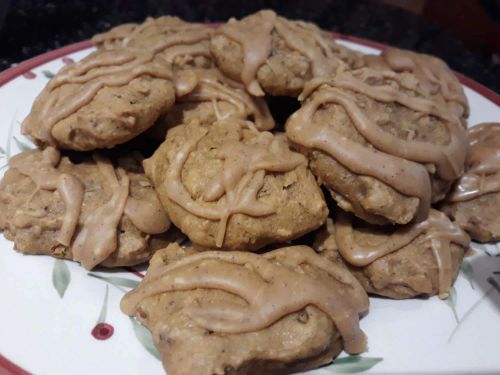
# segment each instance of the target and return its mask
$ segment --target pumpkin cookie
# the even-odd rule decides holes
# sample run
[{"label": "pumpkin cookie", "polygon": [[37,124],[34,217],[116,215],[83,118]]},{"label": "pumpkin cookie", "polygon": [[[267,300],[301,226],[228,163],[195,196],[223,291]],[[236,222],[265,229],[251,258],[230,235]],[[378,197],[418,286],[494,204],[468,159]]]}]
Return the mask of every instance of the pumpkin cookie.
[{"label": "pumpkin cookie", "polygon": [[217,121],[232,119],[251,120],[259,130],[271,130],[274,126],[274,121],[266,102],[263,98],[254,97],[249,95],[241,84],[226,77],[215,69],[191,69],[176,74],[176,87],[177,99],[175,104],[166,114],[162,116],[148,133],[156,139],[164,140],[168,129],[181,124],[194,123],[201,125],[209,125]]},{"label": "pumpkin cookie", "polygon": [[275,95],[298,96],[302,90],[304,83],[314,77],[331,75],[339,69],[347,69],[352,66],[357,68],[363,64],[361,58],[357,53],[337,44],[330,34],[319,29],[316,25],[301,21],[293,21],[277,16],[272,10],[263,10],[237,21],[232,19],[214,31],[210,45],[213,56],[218,67],[227,75],[236,80],[243,82],[247,89],[252,95],[261,96],[265,93]]},{"label": "pumpkin cookie", "polygon": [[406,73],[396,73],[363,68],[354,71],[341,73],[330,79],[316,79],[308,83],[302,95],[303,106],[289,118],[286,125],[286,133],[293,147],[307,155],[312,171],[325,186],[342,209],[352,212],[366,221],[377,224],[394,223],[405,224],[414,219],[420,221],[426,219],[431,203],[443,199],[453,182],[462,174],[467,147],[466,132],[456,117],[449,114],[448,110],[437,105],[420,90],[413,75]]},{"label": "pumpkin cookie", "polygon": [[210,251],[195,253],[173,244],[155,254],[145,277],[139,286],[124,296],[121,306],[124,313],[134,316],[152,332],[153,339],[162,356],[164,367],[169,375],[192,374],[204,375],[221,374],[288,374],[318,367],[332,361],[343,348],[350,353],[359,353],[366,350],[365,336],[358,326],[359,315],[368,310],[368,299],[362,287],[347,270],[319,256],[310,247],[300,246],[283,248],[260,255],[247,252],[232,252]]},{"label": "pumpkin cookie", "polygon": [[376,294],[396,299],[410,298],[420,296],[438,295],[442,298],[447,298],[449,290],[458,274],[461,263],[470,241],[466,233],[453,223],[441,212],[431,209],[428,219],[417,224],[411,224],[397,228],[372,225],[365,223],[349,214],[339,211],[333,219],[327,219],[327,225],[318,233],[314,246],[317,251],[332,261],[344,263],[360,282],[368,293]]},{"label": "pumpkin cookie", "polygon": [[259,132],[251,122],[230,120],[217,122],[208,127],[191,124],[178,126],[170,130],[165,141],[150,159],[144,161],[146,173],[153,182],[160,198],[173,223],[197,245],[227,249],[243,249],[256,250],[266,245],[294,239],[319,227],[326,220],[327,210],[322,193],[313,176],[307,168],[307,162],[303,155],[290,151],[284,135],[274,135],[268,132]]},{"label": "pumpkin cookie", "polygon": [[466,164],[465,173],[458,182],[441,208],[460,226],[469,233],[473,240],[483,242],[496,241],[500,239],[500,123],[482,123],[469,129],[468,136],[470,146]]},{"label": "pumpkin cookie", "polygon": [[206,25],[186,22],[177,17],[167,16],[156,18],[147,18],[145,22],[141,24],[131,23],[118,26],[104,33],[95,35],[91,41],[100,49],[112,50],[117,48],[142,49],[153,52],[166,61],[172,64],[174,71],[195,68],[209,68],[213,67],[212,59],[210,54],[209,45],[212,28]]},{"label": "pumpkin cookie", "polygon": [[437,57],[406,50],[394,48],[387,48],[379,55],[364,55],[363,59],[366,65],[375,69],[390,70],[397,72],[408,72],[413,73],[417,80],[421,90],[438,102],[442,105],[448,106],[451,113],[463,120],[464,126],[469,113],[469,105],[462,86],[457,77],[445,62]]},{"label": "pumpkin cookie", "polygon": [[56,149],[49,147],[44,150],[28,151],[12,157],[9,162],[9,168],[0,184],[0,228],[7,239],[14,241],[16,250],[26,254],[44,254],[78,261],[89,270],[99,264],[108,267],[138,264],[148,260],[155,250],[168,245],[170,234],[165,234],[170,226],[170,222],[150,182],[144,175],[140,158],[131,156],[119,158],[114,165],[108,158],[101,155],[85,156],[76,164],[67,157],[62,157]]},{"label": "pumpkin cookie", "polygon": [[61,148],[82,151],[93,150],[99,148],[109,148],[128,141],[152,126],[159,117],[171,107],[175,99],[175,91],[170,64],[148,52],[135,50],[115,50],[111,51],[97,51],[77,63],[64,67],[47,85],[34,103],[31,112],[21,125],[23,133],[32,137],[37,144],[54,146]]}]

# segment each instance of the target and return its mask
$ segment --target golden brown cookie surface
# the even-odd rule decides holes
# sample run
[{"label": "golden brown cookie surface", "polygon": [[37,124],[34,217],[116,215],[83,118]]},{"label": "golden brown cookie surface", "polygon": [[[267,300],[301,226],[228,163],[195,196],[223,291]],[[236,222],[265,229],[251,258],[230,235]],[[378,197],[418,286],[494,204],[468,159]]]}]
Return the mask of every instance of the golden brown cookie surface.
[{"label": "golden brown cookie surface", "polygon": [[99,148],[109,148],[128,141],[152,126],[159,116],[166,112],[172,105],[175,99],[175,91],[170,64],[149,52],[123,49],[108,51],[96,51],[77,63],[64,67],[47,85],[34,102],[31,112],[22,124],[22,131],[33,138],[37,144],[50,145],[61,148],[82,151],[93,150]]},{"label": "golden brown cookie surface", "polygon": [[147,133],[154,138],[163,141],[169,128],[179,125],[191,123],[202,125],[209,125],[215,122],[232,119],[239,120],[248,120],[254,122],[257,129],[262,130],[271,130],[274,126],[274,120],[264,99],[249,95],[241,84],[228,78],[216,69],[192,69],[177,73],[175,78],[177,99],[173,107],[159,119],[153,128]]},{"label": "golden brown cookie surface", "polygon": [[208,68],[213,67],[212,59],[209,49],[209,42],[212,30],[208,25],[186,22],[177,17],[167,16],[156,18],[148,18],[141,24],[130,23],[118,26],[104,33],[93,36],[92,41],[99,49],[113,50],[118,48],[141,49],[153,52],[166,61],[170,63],[175,71],[196,68]]},{"label": "golden brown cookie surface", "polygon": [[379,56],[373,55],[366,55],[362,57],[367,66],[377,69],[386,70],[392,70],[396,72],[410,72],[414,74],[420,87],[424,92],[442,105],[448,106],[450,111],[459,118],[465,121],[469,114],[469,105],[462,86],[460,82],[453,72],[444,61],[436,57],[411,51],[394,48],[386,48]]},{"label": "golden brown cookie surface", "polygon": [[314,178],[307,168],[305,159],[301,154],[289,151],[285,136],[258,131],[252,123],[232,120],[219,122],[207,127],[190,124],[178,126],[170,130],[165,141],[151,158],[145,161],[146,172],[153,182],[161,200],[174,224],[196,244],[208,247],[220,247],[226,249],[258,249],[268,244],[281,242],[296,238],[320,226],[326,218],[327,210],[322,194]]},{"label": "golden brown cookie surface", "polygon": [[494,241],[500,239],[500,181],[500,123],[483,123],[472,127],[468,132],[468,138],[470,146],[466,164],[465,174],[460,179],[448,197],[442,208],[454,221],[468,232],[474,240],[482,242]]},{"label": "golden brown cookie surface", "polygon": [[365,350],[365,338],[358,326],[359,314],[367,311],[368,301],[365,292],[349,272],[317,255],[309,247],[287,247],[260,255],[247,252],[231,252],[209,251],[197,253],[172,245],[154,255],[144,281],[134,290],[128,293],[121,302],[122,309],[126,314],[134,315],[152,331],[155,343],[162,355],[165,368],[169,374],[286,374],[313,368],[330,362],[343,348],[352,353]]},{"label": "golden brown cookie surface", "polygon": [[439,107],[419,90],[412,74],[399,74],[364,68],[348,72],[343,72],[330,79],[318,79],[309,82],[302,95],[303,106],[289,118],[286,125],[286,133],[293,146],[308,156],[312,171],[330,191],[333,197],[344,210],[353,212],[358,216],[369,222],[381,224],[389,222],[405,224],[414,219],[421,220],[425,219],[431,203],[442,199],[456,178],[460,176],[463,170],[467,146],[465,131],[456,117],[450,115],[447,109]]},{"label": "golden brown cookie surface", "polygon": [[302,90],[304,83],[314,77],[329,75],[335,73],[337,69],[352,66],[360,66],[362,62],[356,53],[336,44],[331,35],[320,30],[316,25],[301,21],[292,21],[276,15],[272,10],[262,10],[239,21],[232,19],[214,31],[211,41],[211,50],[217,65],[223,72],[232,78],[243,82],[252,95],[261,96],[265,93],[276,95],[298,96]]},{"label": "golden brown cookie surface", "polygon": [[154,251],[168,243],[168,236],[163,234],[170,228],[170,222],[149,181],[144,175],[140,160],[132,156],[119,158],[114,165],[109,159],[97,154],[90,158],[86,156],[76,164],[68,158],[60,156],[58,151],[50,147],[42,151],[38,150],[26,152],[15,156],[9,161],[9,168],[0,184],[0,228],[8,239],[14,240],[17,251],[28,254],[46,254],[79,261],[89,270],[98,264],[110,267],[142,263],[150,258]]},{"label": "golden brown cookie surface", "polygon": [[363,286],[367,292],[392,298],[399,299],[421,296],[440,295],[444,299],[458,274],[459,268],[470,240],[466,233],[453,223],[441,212],[431,209],[429,218],[423,222],[394,228],[372,225],[353,219],[352,215],[339,211],[333,219],[328,219],[327,226],[318,233],[314,246],[317,251],[331,260],[346,265]]}]

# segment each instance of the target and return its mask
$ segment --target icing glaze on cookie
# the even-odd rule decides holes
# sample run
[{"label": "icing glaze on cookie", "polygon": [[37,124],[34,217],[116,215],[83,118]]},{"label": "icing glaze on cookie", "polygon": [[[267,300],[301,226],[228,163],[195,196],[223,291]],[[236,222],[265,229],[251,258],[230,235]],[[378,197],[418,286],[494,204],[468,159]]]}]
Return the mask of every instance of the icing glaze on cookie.
[{"label": "icing glaze on cookie", "polygon": [[401,227],[394,232],[386,236],[386,240],[375,246],[364,246],[356,243],[352,223],[352,216],[338,211],[335,218],[335,239],[340,253],[347,262],[355,266],[361,267],[366,266],[378,259],[402,248],[415,240],[418,236],[423,236],[422,240],[430,243],[439,271],[439,295],[445,299],[453,281],[450,244],[455,243],[466,248],[470,241],[469,236],[449,219],[444,213],[431,209],[426,220],[416,224],[411,224]]},{"label": "icing glaze on cookie", "polygon": [[31,178],[36,183],[36,189],[33,195],[38,191],[42,189],[52,191],[57,190],[64,202],[65,208],[65,212],[62,225],[57,239],[60,244],[67,247],[71,242],[77,226],[84,194],[84,185],[78,178],[70,174],[60,172],[56,167],[59,163],[61,158],[59,151],[51,146],[42,151],[42,158],[38,157],[38,151],[25,152],[14,156],[9,160],[9,167],[17,170],[22,174]]},{"label": "icing glaze on cookie", "polygon": [[[97,51],[78,63],[67,65],[50,81],[42,93],[36,100],[34,106],[43,103],[39,116],[31,114],[23,121],[22,128],[24,133],[28,133],[29,128],[37,140],[51,144],[55,144],[51,133],[55,124],[73,114],[93,100],[100,90],[106,87],[117,87],[124,86],[140,76],[148,76],[172,81],[172,75],[170,65],[162,60],[156,59],[154,54],[150,52],[134,50],[114,50],[112,51]],[[63,94],[58,89],[65,85],[78,85],[79,87],[69,94]]]},{"label": "icing glaze on cookie", "polygon": [[239,21],[232,19],[214,32],[214,35],[222,34],[240,44],[243,50],[243,68],[241,74],[241,80],[252,95],[263,96],[263,91],[256,79],[257,72],[271,54],[273,33],[277,34],[291,50],[296,51],[305,56],[310,61],[313,77],[331,75],[340,67],[348,66],[334,53],[341,49],[332,41],[327,41],[324,33],[313,24],[300,21],[291,21],[278,16],[272,10],[265,10]]},{"label": "icing glaze on cookie", "polygon": [[152,18],[147,18],[145,22],[141,24],[125,24],[116,27],[107,32],[97,35],[92,38],[92,42],[101,48],[111,50],[118,48],[129,48],[150,50],[156,54],[161,54],[162,58],[171,63],[178,57],[183,56],[202,56],[208,59],[211,58],[208,46],[202,43],[209,40],[212,32],[210,28],[205,25],[185,22],[176,17],[165,16],[156,19]]},{"label": "icing glaze on cookie", "polygon": [[[402,81],[399,76],[391,72],[379,72],[368,69],[362,69],[353,74],[345,72],[332,79],[317,79],[309,82],[300,98],[305,101],[301,108],[288,119],[286,127],[287,136],[294,142],[305,147],[322,150],[338,161],[352,172],[376,178],[405,195],[420,198],[417,220],[424,220],[427,216],[431,200],[431,186],[429,174],[422,163],[433,163],[436,167],[438,176],[447,181],[452,181],[462,174],[467,147],[465,132],[458,120],[445,109],[439,107],[432,101],[423,96],[411,96],[398,87],[408,88],[408,82]],[[428,142],[409,139],[404,140],[381,129],[357,103],[356,98],[358,94],[366,96],[371,99],[383,103],[397,103],[425,116],[434,116],[444,121],[451,139],[446,145],[438,145]],[[367,147],[339,134],[334,130],[324,124],[316,124],[313,120],[314,115],[319,108],[330,103],[339,105],[344,109],[355,128],[373,147]],[[365,83],[374,78],[388,80],[388,84],[373,86]]]},{"label": "icing glaze on cookie", "polygon": [[496,192],[500,192],[500,123],[482,123],[469,129],[468,134],[468,138],[470,145],[469,152],[467,158],[465,174],[461,178],[448,198],[449,202],[457,202],[471,200],[486,194]]},{"label": "icing glaze on cookie", "polygon": [[[226,120],[229,117],[236,117],[242,119],[251,119],[259,130],[271,130],[274,126],[274,121],[270,112],[264,99],[251,96],[247,93],[242,85],[224,76],[218,71],[214,69],[192,69],[194,70],[184,71],[177,74],[175,80],[176,90],[178,98],[177,102],[198,102],[209,101],[213,103],[214,111],[218,121]],[[232,113],[224,114],[219,111],[217,101],[224,101],[233,105],[236,113]]]},{"label": "icing glaze on cookie", "polygon": [[[54,229],[59,231],[57,241],[64,247],[70,249],[74,260],[80,261],[85,268],[90,269],[102,262],[112,254],[118,247],[118,227],[124,213],[139,230],[149,235],[162,233],[169,229],[170,222],[156,194],[152,194],[148,199],[140,199],[129,196],[129,178],[125,169],[114,167],[110,160],[94,153],[93,157],[99,171],[105,178],[107,183],[103,188],[111,190],[111,196],[107,202],[99,207],[87,217],[82,226],[78,228],[79,219],[86,189],[82,181],[71,173],[64,173],[57,169],[61,159],[59,151],[52,147],[48,147],[44,150],[24,152],[11,158],[8,166],[33,180],[36,186],[33,196],[40,190],[57,191],[63,200],[65,207],[64,215],[61,226]],[[40,218],[47,216],[47,212],[43,211],[36,216]],[[16,213],[16,217],[23,214],[22,210]]]},{"label": "icing glaze on cookie", "polygon": [[[239,213],[255,217],[271,215],[275,212],[275,207],[258,201],[257,196],[264,183],[265,172],[280,173],[286,173],[307,162],[303,156],[278,145],[275,136],[268,132],[258,132],[252,123],[244,122],[240,126],[236,124],[224,143],[218,151],[218,158],[224,160],[224,166],[222,172],[207,186],[201,202],[193,199],[183,184],[181,177],[183,166],[190,154],[201,140],[207,133],[207,129],[201,129],[198,135],[194,136],[182,145],[169,165],[166,176],[167,183],[166,188],[168,198],[193,214],[206,219],[220,221],[216,244],[220,248],[223,244],[227,222],[232,215]],[[248,144],[242,143],[241,127],[250,127],[255,133],[255,140]],[[221,204],[216,206],[206,203],[221,200]]]},{"label": "icing glaze on cookie", "polygon": [[[218,289],[239,296],[248,304],[244,307],[235,304],[215,306],[210,308],[188,307],[187,313],[195,323],[209,330],[222,333],[233,334],[258,331],[264,329],[290,313],[299,311],[309,305],[314,305],[330,317],[340,331],[346,351],[350,353],[359,353],[366,350],[366,338],[358,325],[359,315],[368,309],[368,300],[364,291],[347,270],[317,255],[311,248],[304,246],[296,246],[275,250],[261,255],[245,252],[230,252],[208,251],[186,257],[170,264],[151,267],[142,283],[124,297],[121,303],[122,311],[129,315],[134,315],[141,302],[148,297],[163,293],[199,289]],[[340,292],[332,278],[350,288],[349,293]],[[305,266],[316,268],[321,271],[314,276],[301,270]]]},{"label": "icing glaze on cookie", "polygon": [[458,117],[468,117],[469,109],[467,100],[462,86],[457,78],[445,62],[438,58],[430,55],[416,53],[411,51],[394,48],[387,48],[382,52],[380,56],[370,55],[364,56],[364,60],[367,66],[379,69],[388,69],[397,72],[410,72],[414,74],[417,79],[422,90],[428,95],[433,95],[440,94],[448,104],[450,110]]}]

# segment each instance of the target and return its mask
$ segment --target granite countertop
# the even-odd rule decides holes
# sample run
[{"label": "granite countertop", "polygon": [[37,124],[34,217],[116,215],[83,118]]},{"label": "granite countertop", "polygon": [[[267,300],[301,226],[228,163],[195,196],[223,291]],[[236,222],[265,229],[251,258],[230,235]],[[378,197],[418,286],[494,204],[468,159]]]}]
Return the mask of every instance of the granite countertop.
[{"label": "granite countertop", "polygon": [[299,18],[315,22],[325,29],[369,39],[390,45],[436,55],[442,58],[454,69],[478,81],[496,92],[500,92],[500,74],[487,59],[466,49],[462,43],[450,33],[439,26],[419,16],[395,7],[367,0],[290,0],[286,2],[277,0],[266,1],[260,0],[246,1],[212,0],[199,1],[191,0],[171,0],[167,1],[145,0],[74,0],[70,1],[62,0],[0,0],[0,72],[13,64],[42,53],[68,44],[87,39],[94,34],[121,23],[142,21],[145,17],[169,14],[181,17],[189,21],[208,22],[217,22],[224,21],[233,16],[238,18],[262,8],[272,8],[282,15],[292,18]]}]

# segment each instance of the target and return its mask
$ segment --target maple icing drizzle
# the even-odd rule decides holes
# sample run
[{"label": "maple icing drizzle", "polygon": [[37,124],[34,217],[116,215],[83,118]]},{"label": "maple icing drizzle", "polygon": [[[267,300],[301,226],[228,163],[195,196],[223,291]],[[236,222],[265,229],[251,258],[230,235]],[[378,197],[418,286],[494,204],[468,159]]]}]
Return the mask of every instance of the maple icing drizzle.
[{"label": "maple icing drizzle", "polygon": [[[274,120],[263,98],[249,96],[242,85],[229,79],[216,70],[200,69],[194,69],[176,75],[175,84],[179,102],[194,102],[211,101],[218,121],[222,121],[235,116],[241,119],[252,119],[258,130],[271,130],[274,126]],[[217,101],[224,101],[232,104],[236,110],[236,114],[232,113],[222,114],[218,108]]]},{"label": "maple icing drizzle", "polygon": [[338,68],[345,68],[346,64],[335,54],[335,43],[324,40],[322,33],[316,26],[302,21],[290,21],[277,15],[272,10],[264,10],[240,21],[232,19],[214,32],[215,35],[222,34],[240,44],[243,51],[243,66],[241,74],[241,80],[245,85],[249,93],[255,96],[263,96],[264,92],[257,81],[256,76],[259,69],[266,61],[272,52],[272,35],[273,31],[277,33],[289,48],[298,52],[307,57],[311,65],[311,72],[314,77],[329,75],[336,72]]},{"label": "maple icing drizzle", "polygon": [[[373,177],[389,185],[402,194],[420,198],[417,220],[424,220],[427,216],[431,200],[431,186],[429,174],[421,163],[432,163],[436,165],[438,175],[444,180],[451,181],[455,179],[462,173],[467,147],[465,131],[457,120],[448,116],[448,111],[438,109],[434,103],[423,98],[411,97],[389,85],[379,86],[371,86],[349,74],[340,74],[335,78],[330,80],[316,79],[307,84],[301,96],[302,100],[307,99],[300,109],[289,118],[286,125],[287,136],[294,142],[306,147],[319,149],[329,154],[352,172]],[[384,131],[357,105],[355,96],[345,91],[346,89],[357,93],[361,93],[374,100],[386,103],[398,103],[417,112],[438,117],[443,120],[449,130],[450,140],[447,145],[436,145],[428,142],[401,139]],[[355,128],[373,147],[368,147],[340,135],[331,127],[315,123],[312,118],[319,108],[328,103],[340,105],[346,112]],[[379,75],[374,71],[359,70],[365,78]],[[397,75],[384,73],[384,77],[397,80]]]},{"label": "maple icing drizzle", "polygon": [[485,194],[496,192],[500,192],[500,123],[482,123],[472,127],[468,131],[468,138],[470,146],[467,158],[465,174],[460,179],[454,189],[448,197],[448,201],[455,202],[465,201],[477,198]]},{"label": "maple icing drizzle", "polygon": [[461,84],[446,63],[440,59],[429,55],[416,53],[411,51],[394,48],[388,48],[383,51],[380,56],[367,55],[364,59],[368,67],[388,69],[398,72],[403,72],[405,71],[413,73],[417,79],[422,90],[428,95],[433,95],[440,93],[445,100],[449,103],[450,109],[457,117],[467,116],[469,111],[468,103]]},{"label": "maple icing drizzle", "polygon": [[[145,75],[161,79],[172,80],[171,68],[169,64],[158,59],[150,52],[134,50],[113,50],[111,51],[97,51],[78,63],[66,66],[49,82],[43,92],[35,101],[33,108],[40,106],[42,110],[37,114],[32,113],[23,121],[22,128],[25,134],[28,128],[35,134],[36,138],[50,144],[54,144],[51,132],[56,123],[70,116],[92,101],[101,89],[108,87],[117,87],[126,85],[136,78]],[[63,85],[77,84],[82,86],[69,93],[63,93],[60,89]]]},{"label": "maple icing drizzle", "polygon": [[[165,178],[166,182],[166,191],[168,198],[176,203],[192,214],[210,220],[220,221],[216,242],[217,248],[223,245],[227,224],[230,217],[235,214],[243,214],[254,217],[266,216],[275,213],[276,208],[258,200],[257,196],[263,185],[266,172],[281,173],[286,173],[305,163],[305,158],[300,154],[291,151],[287,148],[280,147],[278,152],[272,152],[273,148],[278,146],[276,138],[270,132],[258,132],[254,127],[255,137],[253,142],[246,144],[242,142],[241,126],[234,126],[235,134],[229,135],[218,151],[218,157],[224,161],[223,170],[207,185],[203,197],[203,201],[193,200],[182,182],[181,178],[183,166],[191,153],[209,130],[201,129],[198,135],[192,135],[181,147],[170,162]],[[222,204],[212,204],[217,200],[222,200]]]},{"label": "maple icing drizzle", "polygon": [[58,191],[65,205],[65,214],[56,240],[63,246],[69,246],[77,226],[84,194],[84,185],[78,178],[70,174],[60,172],[56,167],[59,164],[61,156],[59,151],[51,146],[40,152],[43,158],[39,159],[38,151],[32,151],[26,152],[13,156],[9,161],[9,166],[32,179],[36,186],[36,190],[32,197],[40,190]]},{"label": "maple icing drizzle", "polygon": [[[301,310],[309,305],[314,305],[330,317],[335,324],[343,339],[345,350],[350,353],[359,353],[366,350],[366,337],[359,327],[359,314],[368,310],[368,300],[365,292],[347,270],[317,255],[311,248],[304,246],[295,246],[275,250],[261,255],[245,252],[232,252],[208,251],[186,257],[170,264],[151,267],[143,281],[137,288],[126,294],[121,303],[122,311],[129,315],[134,315],[141,302],[146,298],[163,293],[199,289],[218,289],[235,295],[241,298],[248,304],[244,307],[230,303],[211,306],[188,306],[185,311],[194,322],[205,329],[221,333],[234,334],[259,331],[268,327],[287,315]],[[304,272],[303,266],[309,266],[321,271],[313,274]],[[338,287],[339,282],[348,288],[348,292]]]},{"label": "maple icing drizzle", "polygon": [[123,214],[129,193],[129,178],[124,170],[120,168],[116,171],[121,180],[118,181],[114,168],[110,161],[96,154],[93,157],[101,174],[104,176],[108,185],[112,191],[112,195],[108,201],[95,209],[85,220],[81,229],[77,235],[71,249],[74,260],[78,261],[87,269],[92,269],[111,255],[118,248],[118,240],[117,229]]},{"label": "maple icing drizzle", "polygon": [[[117,249],[117,228],[124,213],[139,230],[147,234],[157,234],[165,232],[170,226],[170,222],[156,194],[152,194],[146,201],[129,196],[129,177],[123,169],[118,168],[117,173],[121,180],[117,179],[113,165],[110,160],[96,154],[92,155],[100,173],[105,177],[107,185],[112,192],[112,197],[88,216],[73,241],[78,225],[85,192],[85,186],[79,178],[69,173],[63,173],[56,168],[61,158],[59,150],[48,146],[45,150],[25,152],[12,157],[9,161],[9,166],[32,179],[36,185],[36,189],[32,197],[40,190],[58,191],[65,205],[65,211],[61,226],[56,240],[62,245],[71,249],[74,260],[80,261],[85,268],[90,269],[103,261]],[[46,216],[48,212],[42,211],[39,216]]]},{"label": "maple icing drizzle", "polygon": [[386,255],[399,250],[415,240],[418,236],[423,235],[423,241],[430,242],[431,247],[437,263],[439,272],[439,295],[443,298],[447,297],[448,291],[452,284],[453,278],[451,259],[451,243],[455,243],[465,248],[469,246],[470,238],[466,233],[451,221],[444,213],[431,209],[428,217],[425,221],[414,224],[409,224],[398,229],[394,233],[387,235],[386,241],[375,246],[363,246],[355,242],[352,216],[338,210],[335,220],[335,237],[340,254],[349,263],[355,266],[363,267]]},{"label": "maple icing drizzle", "polygon": [[[127,24],[116,27],[107,32],[97,35],[92,38],[93,43],[105,49],[111,50],[118,48],[137,48],[149,50],[156,54],[160,53],[165,60],[172,63],[176,57],[188,55],[193,56],[204,56],[211,59],[208,44],[212,31],[209,27],[199,24],[186,22],[174,17],[161,17],[156,19],[148,18],[143,24]],[[159,40],[154,44],[150,46],[150,41],[156,38]],[[202,42],[208,42],[204,45]]]},{"label": "maple icing drizzle", "polygon": [[91,269],[109,257],[118,247],[118,227],[124,213],[137,228],[147,234],[157,234],[165,232],[170,226],[170,222],[155,193],[149,200],[141,200],[129,196],[130,186],[130,179],[125,170],[120,168],[115,169],[110,160],[98,154],[94,154],[93,158],[100,172],[106,181],[106,185],[112,192],[111,198],[105,203],[101,205],[87,217],[73,244],[72,248],[74,259],[80,261],[85,268]]}]

